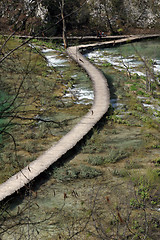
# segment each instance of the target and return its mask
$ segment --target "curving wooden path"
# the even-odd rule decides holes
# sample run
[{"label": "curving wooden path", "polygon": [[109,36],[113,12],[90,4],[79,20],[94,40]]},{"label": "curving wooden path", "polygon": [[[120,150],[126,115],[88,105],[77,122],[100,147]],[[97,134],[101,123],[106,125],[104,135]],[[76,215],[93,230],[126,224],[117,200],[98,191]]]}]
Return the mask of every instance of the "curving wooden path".
[{"label": "curving wooden path", "polygon": [[[13,194],[27,184],[41,173],[43,172],[59,159],[66,153],[76,145],[95,125],[104,115],[107,111],[109,107],[110,101],[110,96],[107,81],[103,74],[80,53],[80,51],[88,51],[91,49],[113,45],[119,43],[124,43],[128,41],[132,41],[140,39],[145,38],[145,36],[134,36],[127,38],[125,38],[107,42],[102,42],[94,44],[82,45],[68,48],[67,52],[71,58],[75,60],[80,66],[84,68],[90,77],[93,82],[94,88],[94,102],[90,110],[71,131],[61,138],[59,142],[46,151],[39,157],[23,169],[14,175],[5,182],[0,185],[0,201]],[[146,37],[153,37],[153,35],[149,35]],[[155,37],[160,35],[154,35]]]}]

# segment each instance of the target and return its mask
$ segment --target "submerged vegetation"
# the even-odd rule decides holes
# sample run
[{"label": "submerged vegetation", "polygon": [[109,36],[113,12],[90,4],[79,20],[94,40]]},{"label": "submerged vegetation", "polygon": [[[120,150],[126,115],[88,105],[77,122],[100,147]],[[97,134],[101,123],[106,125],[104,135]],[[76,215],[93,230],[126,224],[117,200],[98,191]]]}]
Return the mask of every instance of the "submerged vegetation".
[{"label": "submerged vegetation", "polygon": [[[62,68],[48,66],[45,55],[41,52],[42,48],[45,49],[49,48],[56,49],[58,58],[62,58],[61,53],[65,59],[66,58],[65,53],[62,53],[62,48],[60,44],[56,48],[56,44],[42,42],[34,40],[30,45],[26,45],[18,50],[10,57],[1,63],[0,77],[1,89],[1,94],[0,98],[1,106],[0,118],[1,116],[0,125],[1,137],[0,142],[1,150],[0,157],[3,167],[0,179],[0,183],[4,182],[8,178],[25,166],[31,161],[36,158],[45,150],[49,148],[53,142],[57,142],[67,131],[69,131],[82,115],[87,111],[89,106],[80,104],[75,106],[73,99],[66,101],[63,97],[69,86],[72,86],[72,74],[77,71],[77,66],[73,65],[72,68],[72,72],[68,72],[68,75],[63,74]],[[6,49],[10,50],[18,46],[22,41],[18,39],[12,39],[6,44]],[[2,45],[6,38],[1,38],[1,43]]]},{"label": "submerged vegetation", "polygon": [[[155,101],[159,104],[158,91],[156,97],[145,91],[144,78],[136,75],[128,76],[127,71],[115,70],[113,66],[100,60],[96,66],[101,68],[108,81],[111,93],[111,104],[108,114],[94,129],[92,134],[86,138],[84,144],[77,146],[77,152],[64,161],[63,166],[57,166],[44,174],[39,182],[27,189],[25,194],[14,200],[5,214],[0,214],[0,220],[3,226],[0,230],[2,239],[27,239],[31,238],[48,240],[55,239],[135,239],[159,240],[160,190],[160,159],[159,116],[155,117],[150,109],[144,107],[143,103],[151,104]],[[39,154],[52,143],[56,141],[72,127],[75,123],[88,109],[90,105],[75,104],[73,97],[69,104],[64,101],[62,96],[68,87],[74,88],[73,73],[78,71],[76,66],[69,62],[69,68],[64,67],[51,72],[44,60],[38,57],[39,65],[35,66],[29,65],[36,71],[32,78],[27,79],[27,102],[22,97],[24,105],[20,105],[20,115],[34,118],[33,112],[47,119],[51,119],[55,122],[36,121],[27,119],[21,124],[22,119],[15,119],[9,129],[16,141],[16,154],[14,158],[15,147],[13,141],[9,141],[3,137],[1,144],[3,151],[1,155],[1,161],[6,170],[2,169],[2,179],[15,171],[15,166],[19,167],[19,162],[24,165]],[[8,71],[3,70],[10,87],[11,82]],[[33,42],[37,45],[51,48],[53,44],[47,46],[46,43]],[[33,51],[33,58],[37,56],[36,51],[27,47],[26,51]],[[56,49],[61,52],[63,58],[67,58],[57,45]],[[14,88],[9,92],[12,98]],[[23,115],[22,106],[25,111]]]}]

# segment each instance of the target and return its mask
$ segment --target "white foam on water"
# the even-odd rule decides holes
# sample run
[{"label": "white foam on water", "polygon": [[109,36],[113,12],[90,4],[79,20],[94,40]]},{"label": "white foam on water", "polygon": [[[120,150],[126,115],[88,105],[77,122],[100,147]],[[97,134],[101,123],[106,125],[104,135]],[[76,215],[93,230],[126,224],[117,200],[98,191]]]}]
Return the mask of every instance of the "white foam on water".
[{"label": "white foam on water", "polygon": [[52,49],[51,49],[46,48],[41,50],[42,52],[43,53],[56,52],[56,50]]},{"label": "white foam on water", "polygon": [[[146,73],[138,69],[143,63],[143,62],[136,60],[134,55],[129,56],[128,58],[124,58],[124,57],[119,55],[115,56],[111,55],[112,52],[114,55],[114,51],[109,50],[111,51],[96,51],[89,53],[88,52],[85,56],[89,58],[90,59],[94,59],[94,60],[99,66],[102,63],[107,61],[109,63],[116,69],[120,71],[127,69],[125,68],[129,69],[130,73],[132,74],[136,74],[140,76],[146,76]],[[154,60],[154,71],[155,73],[159,73],[160,71],[160,60]],[[108,56],[104,56],[106,52],[108,53]]]},{"label": "white foam on water", "polygon": [[[93,102],[94,98],[94,94],[92,90],[84,89],[86,88],[81,88],[77,86],[72,87],[74,88],[69,88],[67,92],[64,96],[64,98],[74,98],[76,104],[89,104]],[[66,66],[67,59],[58,58],[60,57],[57,55],[55,50],[51,49],[48,49],[46,48],[41,51],[45,54],[46,54],[45,56],[48,62],[48,65],[52,67],[61,67]],[[76,74],[71,77],[77,77],[77,74]],[[54,51],[54,55],[53,53]]]},{"label": "white foam on water", "polygon": [[66,93],[64,97],[66,98],[70,98],[74,97],[75,101],[75,103],[80,104],[84,104],[86,105],[92,103],[94,99],[94,94],[92,90],[89,90],[84,88],[74,87],[75,88],[70,89],[72,88],[69,88],[67,93]]},{"label": "white foam on water", "polygon": [[66,64],[64,64],[68,61],[64,59],[60,59],[56,57],[58,56],[52,55],[48,56],[45,56],[48,62],[48,66],[55,67],[66,66]]}]

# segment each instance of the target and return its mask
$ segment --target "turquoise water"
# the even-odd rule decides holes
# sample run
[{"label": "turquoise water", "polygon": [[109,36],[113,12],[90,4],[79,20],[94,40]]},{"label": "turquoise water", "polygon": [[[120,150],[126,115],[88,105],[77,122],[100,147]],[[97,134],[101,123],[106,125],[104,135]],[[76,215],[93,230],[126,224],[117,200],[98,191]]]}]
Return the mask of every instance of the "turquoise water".
[{"label": "turquoise water", "polygon": [[[116,80],[120,80],[118,84],[120,84],[123,86],[128,83],[132,85],[131,89],[135,90],[139,88],[140,89],[139,93],[144,93],[145,96],[146,88],[145,83],[145,79],[148,78],[148,73],[152,72],[153,75],[150,76],[151,85],[155,86],[153,76],[160,85],[160,38],[155,40],[147,40],[133,43],[129,43],[116,46],[112,48],[99,49],[88,54],[87,57],[94,60],[94,61],[102,70],[111,81],[115,86],[116,92],[115,90],[116,99],[111,92],[111,103],[113,107],[121,107],[123,104],[121,100],[123,94],[120,89],[116,84]],[[150,95],[148,98],[143,96],[138,96],[141,102],[145,109],[152,111],[152,117],[155,118],[159,121],[160,109],[160,102],[158,98],[156,99]],[[153,92],[157,95],[156,88],[153,88]]]},{"label": "turquoise water", "polygon": [[100,65],[104,64],[108,64],[107,63],[111,65],[116,69],[120,71],[128,71],[132,74],[136,74],[140,76],[146,76],[146,72],[145,63],[153,68],[155,74],[160,74],[160,39],[156,39],[158,40],[148,40],[141,42],[134,43],[130,43],[111,48],[107,48],[94,51],[88,54],[87,55],[88,58],[94,60],[96,64]]},{"label": "turquoise water", "polygon": [[[85,180],[77,180],[66,183],[62,183],[54,179],[52,172],[46,174],[47,178],[42,178],[39,182],[37,188],[30,192],[24,196],[21,196],[12,202],[10,213],[16,216],[14,220],[7,215],[8,219],[7,224],[5,221],[6,227],[9,226],[14,222],[15,226],[6,232],[2,238],[3,239],[40,239],[45,240],[58,239],[52,236],[58,236],[59,232],[65,232],[64,225],[67,229],[67,220],[65,223],[66,212],[69,212],[69,216],[75,218],[80,208],[84,213],[87,211],[83,205],[82,201],[87,193],[82,190],[86,183]],[[156,60],[155,68],[159,68],[158,62],[160,59],[160,51],[156,51],[160,48],[160,43],[159,39],[154,41],[146,41],[135,43],[134,44],[134,49],[131,43],[113,48],[109,48],[90,53],[90,55],[101,68],[104,63],[113,62],[114,70],[112,73],[108,74],[113,84],[113,93],[115,90],[115,95],[119,96],[123,93],[118,90],[123,87],[123,85],[126,80],[123,76],[120,76],[120,72],[123,68],[124,64],[121,63],[121,59],[126,60],[125,64],[128,64],[134,68],[136,72],[141,72],[144,74],[143,70],[141,66],[141,61],[135,57],[135,47],[142,57],[143,56]],[[79,86],[80,90],[84,86],[81,81],[82,78],[87,89],[91,90],[91,82],[87,83],[88,79],[82,74],[75,69],[73,72],[72,77],[74,80],[74,84]],[[64,74],[68,67],[67,66],[62,68],[62,73]],[[73,190],[78,192],[78,197],[73,196]],[[67,193],[68,198],[64,201],[64,193]],[[104,66],[103,69],[107,75],[108,70]],[[124,104],[123,98],[121,99],[120,104]],[[91,180],[87,180],[88,185]],[[20,220],[22,224],[19,227]],[[115,82],[119,80],[119,83]],[[117,79],[119,75],[119,79]]]},{"label": "turquoise water", "polygon": [[[146,57],[150,59],[150,58],[160,60],[160,39],[155,39],[157,40],[147,40],[134,43],[130,43],[118,46],[111,49],[112,48],[106,48],[107,51],[115,53],[120,55],[127,56],[138,55],[138,54],[142,56],[142,57]],[[137,54],[136,55],[136,50],[139,53]]]}]

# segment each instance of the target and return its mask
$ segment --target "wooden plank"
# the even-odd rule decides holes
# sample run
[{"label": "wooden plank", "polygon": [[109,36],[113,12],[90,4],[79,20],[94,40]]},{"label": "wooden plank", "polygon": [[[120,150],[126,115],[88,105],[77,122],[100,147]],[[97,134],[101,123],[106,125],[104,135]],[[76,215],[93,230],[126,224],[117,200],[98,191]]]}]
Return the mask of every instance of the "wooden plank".
[{"label": "wooden plank", "polygon": [[46,151],[39,157],[23,169],[16,174],[0,185],[0,201],[13,194],[17,191],[23,187],[54,163],[75,146],[95,125],[104,115],[107,111],[110,103],[110,96],[107,81],[103,74],[79,52],[85,49],[85,50],[97,48],[111,45],[115,44],[124,43],[128,41],[133,41],[141,39],[153,37],[153,35],[148,36],[134,36],[107,42],[102,42],[91,44],[69,47],[67,50],[67,52],[71,58],[75,61],[83,68],[84,68],[90,77],[93,83],[94,89],[94,102],[90,110],[71,131],[61,138],[59,142]]},{"label": "wooden plank", "polygon": [[74,147],[94,126],[101,118],[107,111],[110,103],[109,90],[107,84],[107,80],[99,70],[95,67],[83,56],[77,51],[77,47],[67,49],[68,54],[74,59],[76,60],[76,57],[78,57],[78,62],[87,72],[91,78],[93,82],[94,88],[95,100],[93,105],[91,109],[80,121],[74,128],[63,137],[60,140],[57,144],[52,146],[51,148],[46,151],[39,157],[23,169],[16,174],[0,185],[0,201],[4,200],[7,197],[11,195],[23,187],[54,163],[62,156],[68,151]]}]

